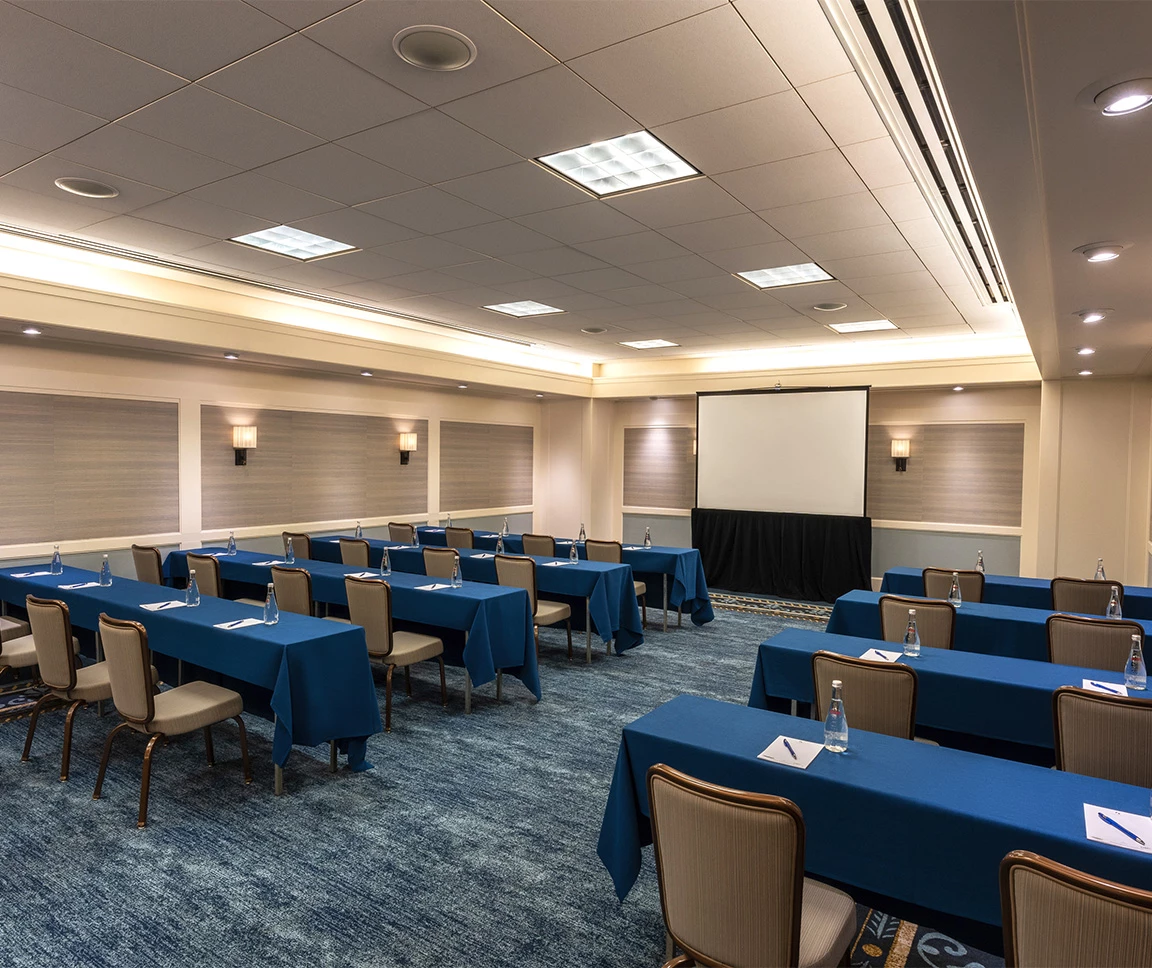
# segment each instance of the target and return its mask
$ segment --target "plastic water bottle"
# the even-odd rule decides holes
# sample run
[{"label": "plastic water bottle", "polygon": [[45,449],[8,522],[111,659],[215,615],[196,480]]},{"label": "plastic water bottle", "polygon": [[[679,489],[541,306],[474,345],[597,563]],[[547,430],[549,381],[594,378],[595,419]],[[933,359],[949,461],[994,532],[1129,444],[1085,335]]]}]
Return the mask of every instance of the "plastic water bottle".
[{"label": "plastic water bottle", "polygon": [[962,604],[962,599],[959,581],[957,572],[953,572],[951,583],[948,595],[948,601],[955,607],[959,608]]},{"label": "plastic water bottle", "polygon": [[848,750],[848,730],[841,692],[842,688],[842,681],[837,679],[832,681],[832,698],[825,721],[824,734],[824,748],[833,753],[842,753]]},{"label": "plastic water bottle", "polygon": [[577,540],[581,542],[586,541],[586,534],[585,527],[583,522],[581,522],[578,536]]},{"label": "plastic water bottle", "polygon": [[446,527],[452,527],[452,517],[450,512],[448,512],[447,517],[447,522]]},{"label": "plastic water bottle", "polygon": [[277,624],[279,620],[279,611],[275,593],[274,584],[270,581],[267,585],[267,593],[264,608],[263,620],[264,624],[269,626]]},{"label": "plastic water bottle", "polygon": [[237,549],[234,536],[234,532],[230,531],[229,534],[226,551],[228,556],[233,556],[237,554]]},{"label": "plastic water bottle", "polygon": [[293,545],[293,539],[289,538],[287,541],[285,559],[286,564],[291,565],[295,565],[295,555]]},{"label": "plastic water bottle", "polygon": [[186,606],[191,607],[196,607],[200,605],[200,592],[198,588],[195,569],[190,569],[188,582],[186,590],[185,601]]},{"label": "plastic water bottle", "polygon": [[569,560],[574,563],[579,561],[579,557],[577,547],[577,542],[573,541],[570,548],[569,556]]},{"label": "plastic water bottle", "polygon": [[387,548],[384,548],[383,550],[380,568],[380,573],[381,577],[389,577],[391,574],[391,569],[389,552]]},{"label": "plastic water bottle", "polygon": [[354,535],[356,539],[363,539],[363,529],[359,520],[356,523]]},{"label": "plastic water bottle", "polygon": [[651,549],[652,545],[652,541],[650,531],[650,527],[646,526],[643,541],[643,547],[646,549]]},{"label": "plastic water bottle", "polygon": [[498,536],[495,550],[496,554],[505,554],[503,535],[502,534]]},{"label": "plastic water bottle", "polygon": [[1131,637],[1131,652],[1125,668],[1125,686],[1129,689],[1140,691],[1146,690],[1147,675],[1145,663],[1142,654],[1142,647],[1141,636],[1134,633]]},{"label": "plastic water bottle", "polygon": [[106,587],[112,585],[112,577],[108,555],[103,554],[99,575],[99,584]]},{"label": "plastic water bottle", "polygon": [[1106,618],[1118,619],[1122,618],[1122,610],[1119,595],[1119,591],[1117,586],[1113,585],[1111,591],[1106,613]]},{"label": "plastic water bottle", "polygon": [[504,517],[503,520],[500,533],[500,537],[507,536],[509,532],[508,527],[508,521],[507,517]]},{"label": "plastic water bottle", "polygon": [[1104,567],[1103,558],[1098,558],[1094,579],[1102,581],[1106,580],[1106,576]]},{"label": "plastic water bottle", "polygon": [[903,642],[903,655],[910,657],[919,657],[921,650],[921,644],[916,621],[916,609],[909,609],[908,614],[908,622]]},{"label": "plastic water bottle", "polygon": [[54,545],[50,568],[51,575],[61,575],[63,571],[62,561],[58,545]]},{"label": "plastic water bottle", "polygon": [[451,583],[453,588],[461,588],[463,583],[462,580],[459,554],[454,558],[454,562]]},{"label": "plastic water bottle", "polygon": [[978,573],[985,574],[985,565],[982,550],[978,550],[978,554],[975,569]]}]

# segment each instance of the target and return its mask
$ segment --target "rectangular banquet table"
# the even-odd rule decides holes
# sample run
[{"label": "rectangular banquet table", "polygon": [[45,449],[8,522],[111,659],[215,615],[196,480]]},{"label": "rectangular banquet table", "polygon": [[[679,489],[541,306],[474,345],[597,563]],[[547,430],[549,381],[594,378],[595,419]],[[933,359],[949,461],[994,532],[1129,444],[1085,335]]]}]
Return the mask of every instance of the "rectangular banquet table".
[{"label": "rectangular banquet table", "polygon": [[271,707],[277,718],[272,749],[279,791],[282,780],[281,772],[294,744],[312,746],[332,740],[348,740],[349,766],[365,770],[366,737],[382,730],[378,702],[362,628],[282,612],[279,623],[226,631],[214,627],[217,623],[262,615],[260,608],[203,595],[200,606],[152,612],[139,607],[145,603],[184,599],[183,591],[116,577],[111,586],[66,590],[61,585],[98,580],[97,573],[65,566],[63,575],[17,578],[14,574],[47,571],[48,565],[0,568],[0,600],[22,604],[28,594],[61,600],[68,605],[73,625],[96,631],[99,614],[140,622],[147,630],[151,650],[272,690]]},{"label": "rectangular banquet table", "polygon": [[1143,889],[1152,889],[1152,856],[1087,840],[1082,805],[1088,803],[1148,815],[1148,789],[851,729],[847,754],[820,753],[805,771],[760,760],[756,756],[780,735],[823,743],[823,723],[688,695],[681,695],[624,728],[597,848],[622,900],[639,875],[642,847],[651,842],[646,777],[649,766],[660,762],[704,780],[738,789],[787,797],[801,808],[806,827],[805,869],[810,874],[942,912],[994,925],[1001,921],[998,876],[1000,860],[1013,849],[1030,850],[1083,871]]},{"label": "rectangular banquet table", "polygon": [[[1050,579],[1045,579],[985,574],[983,603],[1022,607],[1052,611]],[[924,596],[922,569],[899,567],[885,571],[881,587],[882,592],[901,595]],[[1123,609],[1125,617],[1140,619],[1152,619],[1152,588],[1140,586],[1124,586]]]},{"label": "rectangular banquet table", "polygon": [[[918,673],[917,725],[1052,749],[1054,745],[1052,725],[1052,692],[1063,685],[1081,686],[1085,677],[1106,684],[1124,685],[1123,670],[1108,672],[963,651],[923,648],[919,657],[899,659]],[[879,645],[876,640],[803,629],[786,629],[761,643],[748,706],[767,709],[769,697],[808,703],[814,702],[811,656],[820,649],[858,658]],[[851,728],[851,696],[845,696],[846,715]],[[901,651],[901,645],[883,644],[884,649]]]},{"label": "rectangular banquet table", "polygon": [[[696,549],[661,546],[645,547],[625,544],[622,551],[622,563],[631,565],[636,579],[646,584],[649,596],[653,596],[658,583],[662,590],[661,604],[664,610],[663,630],[667,632],[669,605],[679,613],[686,610],[697,627],[714,619],[700,552]],[[446,546],[445,528],[419,527],[417,531],[418,539],[423,545]],[[494,552],[499,535],[494,532],[474,531],[474,543],[477,550]],[[522,534],[509,534],[504,537],[505,549],[510,554],[523,554]],[[567,558],[574,539],[556,538],[555,543],[557,556]],[[576,541],[580,559],[587,558],[583,542]]]},{"label": "rectangular banquet table", "polygon": [[[468,581],[459,589],[423,590],[417,586],[430,584],[426,577],[394,571],[387,579],[391,588],[394,619],[464,632],[464,647],[457,662],[465,667],[465,707],[470,712],[472,684],[479,686],[496,679],[498,670],[513,673],[539,700],[541,692],[528,594],[523,590]],[[354,567],[319,560],[297,559],[295,567],[303,567],[311,574],[313,598],[318,602],[346,605],[345,575],[358,572]],[[218,555],[222,580],[264,585],[271,580],[271,565],[261,562],[280,561],[262,553],[238,551],[235,556],[220,555],[221,549],[201,549]],[[172,577],[187,577],[186,551],[172,551],[165,561],[165,572]],[[446,642],[446,662],[457,659]]]},{"label": "rectangular banquet table", "polygon": [[[1038,609],[970,602],[965,602],[957,609],[954,648],[962,651],[1044,661],[1048,659],[1046,621],[1051,612]],[[827,626],[827,632],[880,639],[879,598],[885,593],[858,590],[849,592],[837,599]],[[1136,620],[1148,630],[1152,630],[1152,622]]]}]

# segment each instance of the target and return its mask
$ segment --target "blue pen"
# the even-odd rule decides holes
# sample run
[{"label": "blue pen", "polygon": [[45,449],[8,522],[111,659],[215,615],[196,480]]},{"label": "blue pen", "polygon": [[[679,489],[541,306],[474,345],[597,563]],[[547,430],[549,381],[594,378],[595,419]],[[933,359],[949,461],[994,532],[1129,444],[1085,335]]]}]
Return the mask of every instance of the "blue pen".
[{"label": "blue pen", "polygon": [[878,655],[881,660],[886,661],[888,657],[880,650],[873,649],[872,651]]},{"label": "blue pen", "polygon": [[1115,828],[1142,846],[1146,846],[1145,842],[1138,836],[1124,827],[1116,821],[1100,812],[1098,812],[1098,817],[1106,823]]},{"label": "blue pen", "polygon": [[1092,681],[1091,684],[1102,689],[1107,692],[1114,694],[1120,694],[1119,690],[1108,687],[1108,686],[1098,682]]},{"label": "blue pen", "polygon": [[783,743],[787,750],[791,755],[794,760],[799,760],[794,750],[789,742],[787,738],[783,738]]}]

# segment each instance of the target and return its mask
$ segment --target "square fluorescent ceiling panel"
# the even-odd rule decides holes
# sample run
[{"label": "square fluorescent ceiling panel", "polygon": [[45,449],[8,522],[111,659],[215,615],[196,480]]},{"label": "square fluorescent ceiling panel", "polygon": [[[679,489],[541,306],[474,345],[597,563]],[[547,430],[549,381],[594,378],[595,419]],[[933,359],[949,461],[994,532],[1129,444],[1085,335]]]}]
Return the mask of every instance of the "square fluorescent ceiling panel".
[{"label": "square fluorescent ceiling panel", "polygon": [[601,197],[694,176],[700,173],[647,131],[634,133],[541,157],[537,161]]},{"label": "square fluorescent ceiling panel", "polygon": [[849,334],[897,329],[897,326],[888,320],[865,321],[828,324],[828,328],[838,333]]},{"label": "square fluorescent ceiling panel", "polygon": [[232,238],[231,241],[300,260],[307,261],[355,250],[356,246],[333,240],[284,225]]},{"label": "square fluorescent ceiling panel", "polygon": [[647,339],[649,340],[626,341],[619,344],[637,349],[649,349],[678,346],[680,344],[662,339]]},{"label": "square fluorescent ceiling panel", "polygon": [[761,289],[776,288],[831,280],[835,278],[813,262],[794,265],[762,269],[736,273],[738,277]]},{"label": "square fluorescent ceiling panel", "polygon": [[483,308],[503,314],[517,317],[534,316],[563,313],[563,310],[530,300],[484,306]]}]

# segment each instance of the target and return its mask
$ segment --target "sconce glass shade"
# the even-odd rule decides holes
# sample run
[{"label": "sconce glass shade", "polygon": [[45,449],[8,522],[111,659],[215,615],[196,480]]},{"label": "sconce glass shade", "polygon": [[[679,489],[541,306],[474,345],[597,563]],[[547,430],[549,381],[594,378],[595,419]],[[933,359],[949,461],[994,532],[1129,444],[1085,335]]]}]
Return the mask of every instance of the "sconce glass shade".
[{"label": "sconce glass shade", "polygon": [[891,458],[906,458],[910,456],[910,439],[893,439],[891,442]]},{"label": "sconce glass shade", "polygon": [[418,450],[418,435],[414,432],[408,432],[399,434],[399,450],[405,452],[413,452]]},{"label": "sconce glass shade", "polygon": [[233,447],[237,449],[253,449],[257,448],[257,426],[233,426],[232,433]]}]

